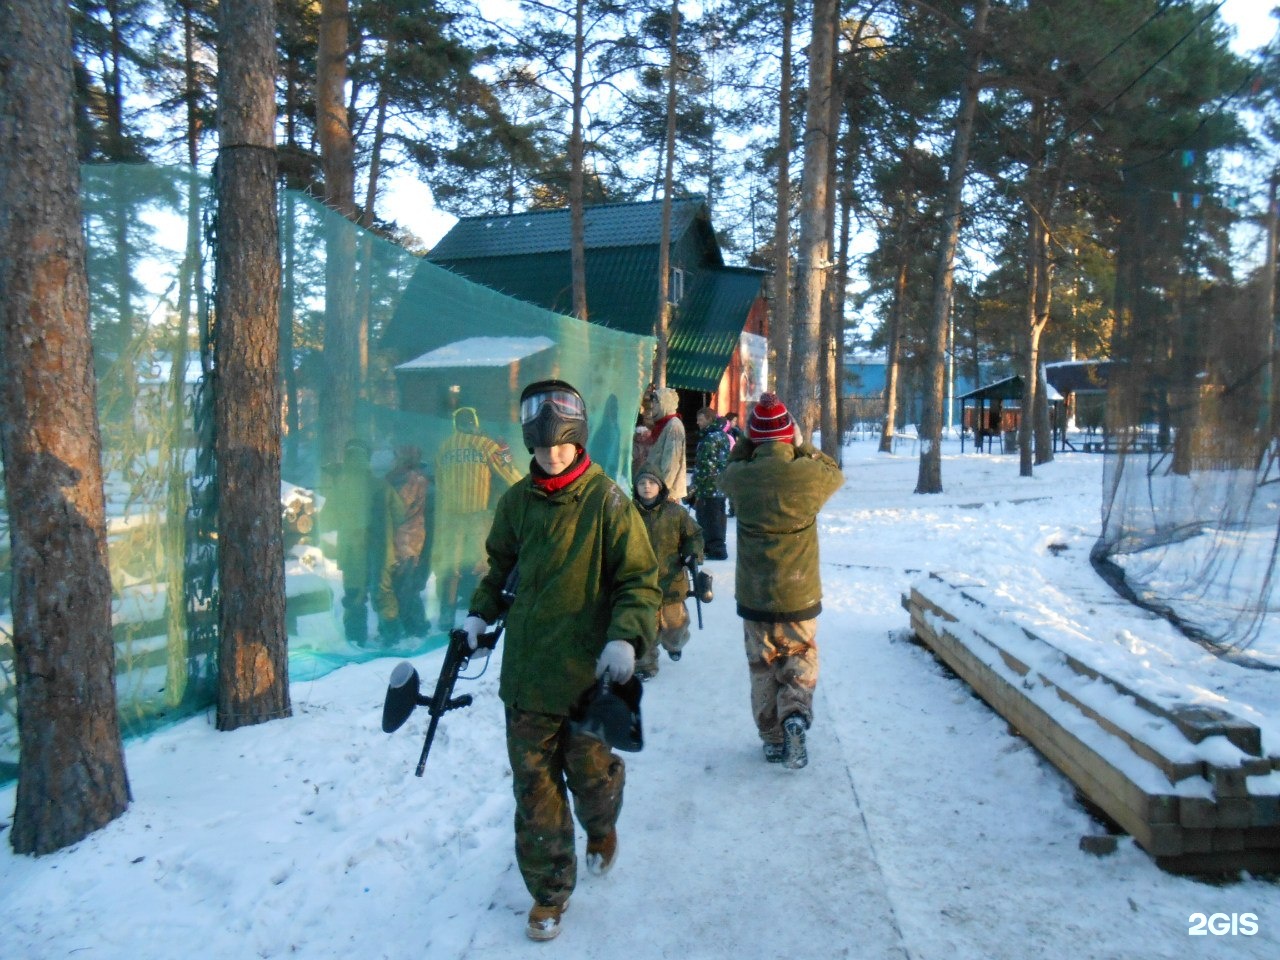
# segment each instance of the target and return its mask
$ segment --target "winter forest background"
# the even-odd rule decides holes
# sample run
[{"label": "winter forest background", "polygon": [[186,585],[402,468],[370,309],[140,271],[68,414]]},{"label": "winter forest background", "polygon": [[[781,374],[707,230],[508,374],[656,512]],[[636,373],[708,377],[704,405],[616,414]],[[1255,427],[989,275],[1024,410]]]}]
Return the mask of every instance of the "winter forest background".
[{"label": "winter forest background", "polygon": [[[376,342],[388,308],[431,240],[402,199],[406,180],[428,184],[434,209],[457,216],[691,195],[704,196],[730,261],[769,269],[773,384],[832,454],[852,431],[871,430],[890,453],[908,388],[920,399],[917,493],[943,491],[944,383],[961,369],[973,383],[997,374],[1023,375],[1017,471],[1026,478],[1053,459],[1043,362],[1103,359],[1121,364],[1100,430],[1113,440],[1103,475],[1104,551],[1167,596],[1192,590],[1225,616],[1196,628],[1230,650],[1247,650],[1269,610],[1279,537],[1266,490],[1280,478],[1280,382],[1275,321],[1280,62],[1274,19],[1261,18],[1258,36],[1235,37],[1220,3],[1143,0],[656,3],[606,2],[434,3],[421,0],[127,0],[45,3],[51,25],[66,22],[72,75],[64,120],[52,95],[47,143],[19,123],[24,69],[58,78],[68,62],[60,34],[38,52],[4,15],[5,127],[4,192],[14,212],[0,226],[5,331],[5,462],[15,663],[10,679],[33,731],[55,732],[19,789],[10,842],[33,853],[58,848],[120,812],[128,792],[104,690],[113,686],[110,594],[120,592],[122,559],[164,555],[183,570],[165,586],[194,619],[170,630],[221,647],[204,665],[222,730],[288,715],[284,540],[279,530],[281,462],[289,466],[294,374],[324,386],[312,466],[330,462],[377,398]],[[96,390],[54,406],[32,329],[60,345],[61,327],[33,322],[22,271],[36,215],[24,203],[44,190],[79,202],[60,247],[83,250],[84,304],[71,304],[67,343],[82,342]],[[884,357],[886,389],[854,417],[845,358],[857,350]],[[53,722],[66,704],[48,677],[83,679],[86,751]],[[150,481],[171,518],[156,527],[119,525]],[[1187,581],[1162,584],[1159,558],[1195,531],[1206,548],[1179,566]],[[44,523],[50,490],[77,492],[68,539]],[[196,412],[162,443],[140,426],[165,406]],[[208,382],[216,348],[221,389],[215,408],[188,394],[188,363]],[[72,788],[46,824],[59,763],[84,755]],[[216,486],[218,536],[186,520]],[[577,357],[633,357],[637,351],[602,334]],[[627,369],[622,408],[632,410],[646,370]],[[222,587],[220,607],[191,583],[199,567]],[[73,441],[74,451],[28,448],[29,435]],[[176,219],[143,215],[159,203],[183,211]],[[661,359],[666,323],[659,308],[653,335]],[[73,631],[44,617],[88,617]],[[111,571],[101,555],[113,517]]]}]

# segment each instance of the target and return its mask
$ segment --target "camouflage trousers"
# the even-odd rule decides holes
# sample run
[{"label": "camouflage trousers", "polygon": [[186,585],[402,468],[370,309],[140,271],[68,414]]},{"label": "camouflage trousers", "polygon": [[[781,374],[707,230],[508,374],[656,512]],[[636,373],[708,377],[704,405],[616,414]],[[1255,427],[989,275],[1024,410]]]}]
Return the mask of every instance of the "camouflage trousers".
[{"label": "camouflage trousers", "polygon": [[515,821],[516,859],[526,886],[537,903],[563,905],[575,887],[577,866],[574,830],[568,795],[572,793],[573,811],[590,839],[605,838],[615,826],[622,806],[626,764],[603,743],[593,738],[572,734],[567,718],[506,708],[507,743],[516,805]]},{"label": "camouflage trousers", "polygon": [[800,714],[808,725],[812,720],[812,702],[819,672],[818,649],[816,643],[817,619],[796,622],[772,623],[743,620],[745,647],[750,676],[752,711],[760,737],[764,742],[779,743],[783,740],[782,721],[795,712]]},{"label": "camouflage trousers", "polygon": [[637,671],[656,674],[658,670],[660,649],[677,653],[681,652],[690,639],[690,617],[685,601],[678,600],[671,602],[664,602],[658,612],[657,640],[648,653],[638,660],[636,666]]}]

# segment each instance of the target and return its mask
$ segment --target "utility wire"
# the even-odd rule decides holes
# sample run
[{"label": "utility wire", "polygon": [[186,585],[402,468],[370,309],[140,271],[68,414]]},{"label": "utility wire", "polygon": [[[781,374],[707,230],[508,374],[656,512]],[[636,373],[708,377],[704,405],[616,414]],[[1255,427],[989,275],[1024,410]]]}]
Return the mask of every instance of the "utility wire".
[{"label": "utility wire", "polygon": [[1216,4],[1163,54],[1154,61],[1104,105],[1090,113],[1088,117],[1061,138],[1062,143],[1067,141],[1101,114],[1112,106],[1122,97],[1132,89],[1174,52],[1220,9],[1226,0],[1220,0]]}]

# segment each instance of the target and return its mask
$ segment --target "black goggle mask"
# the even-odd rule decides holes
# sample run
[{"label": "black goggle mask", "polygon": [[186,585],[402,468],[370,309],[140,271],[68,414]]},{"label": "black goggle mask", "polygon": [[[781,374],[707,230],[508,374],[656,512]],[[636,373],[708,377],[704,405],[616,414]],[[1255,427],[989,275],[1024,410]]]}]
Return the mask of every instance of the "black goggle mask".
[{"label": "black goggle mask", "polygon": [[585,406],[581,397],[570,391],[554,390],[530,395],[521,402],[520,415],[522,425],[531,423],[536,420],[545,407],[549,405],[553,413],[562,420],[586,420]]}]

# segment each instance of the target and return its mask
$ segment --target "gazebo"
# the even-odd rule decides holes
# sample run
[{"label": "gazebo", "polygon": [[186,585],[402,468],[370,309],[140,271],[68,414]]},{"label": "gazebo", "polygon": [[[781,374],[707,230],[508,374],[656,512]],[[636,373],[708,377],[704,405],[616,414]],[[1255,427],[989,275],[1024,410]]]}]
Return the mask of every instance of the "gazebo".
[{"label": "gazebo", "polygon": [[1018,430],[1021,416],[1020,404],[1023,396],[1023,380],[1020,376],[1014,375],[977,388],[960,396],[962,415],[961,449],[964,453],[966,436],[971,430],[976,452],[994,452],[994,446],[998,441],[1001,445],[1001,452],[1008,452],[1009,447],[1004,441],[1005,434]]}]

